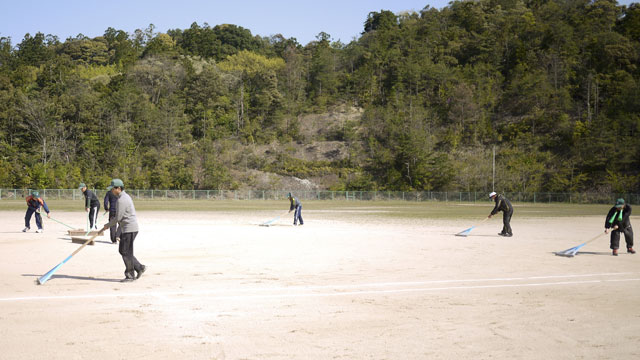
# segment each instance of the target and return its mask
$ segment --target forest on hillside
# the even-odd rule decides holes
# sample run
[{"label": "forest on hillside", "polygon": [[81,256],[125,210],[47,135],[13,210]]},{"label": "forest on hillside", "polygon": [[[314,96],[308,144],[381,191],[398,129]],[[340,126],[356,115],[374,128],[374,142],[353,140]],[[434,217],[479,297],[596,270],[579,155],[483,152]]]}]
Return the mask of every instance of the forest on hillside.
[{"label": "forest on hillside", "polygon": [[[0,38],[0,188],[74,188],[81,181],[103,189],[113,176],[122,178],[130,189],[233,189],[254,187],[248,179],[237,175],[244,169],[303,179],[331,175],[335,180],[326,187],[335,190],[384,190],[487,191],[492,187],[492,152],[496,151],[496,189],[500,191],[595,192],[640,192],[640,3],[622,7],[614,0],[480,0],[451,2],[448,7],[396,14],[375,8],[363,22],[362,35],[348,44],[332,41],[331,35],[323,32],[305,46],[294,38],[253,36],[250,30],[231,24],[210,25],[193,23],[190,28],[157,32],[153,24],[132,34],[109,27],[102,36],[91,38],[81,35],[63,40],[42,33],[28,34],[14,44],[10,38]],[[327,114],[341,107],[357,109],[361,115],[326,129],[320,139],[301,132],[301,120],[311,114]],[[312,160],[296,157],[294,149],[313,141],[341,142],[347,154],[332,159]],[[269,158],[251,150],[261,146],[271,146]]]}]

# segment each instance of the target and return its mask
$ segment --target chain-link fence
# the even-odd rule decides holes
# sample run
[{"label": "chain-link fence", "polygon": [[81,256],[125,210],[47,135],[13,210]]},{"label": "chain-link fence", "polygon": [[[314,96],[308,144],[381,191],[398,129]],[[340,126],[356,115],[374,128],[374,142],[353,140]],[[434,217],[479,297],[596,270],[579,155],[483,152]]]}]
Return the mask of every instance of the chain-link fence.
[{"label": "chain-link fence", "polygon": [[[302,200],[342,200],[365,201],[430,201],[453,202],[467,202],[488,201],[488,194],[484,192],[434,192],[430,191],[414,192],[384,191],[338,191],[312,190],[310,191],[296,191],[292,194]],[[125,189],[131,196],[138,199],[151,200],[281,200],[286,199],[289,191],[285,190],[147,190]],[[630,204],[638,204],[640,200],[640,194],[566,193],[529,193],[515,192],[504,195],[513,202],[548,203],[610,204],[622,196]],[[84,197],[79,189],[39,189],[41,196],[48,200],[75,200]],[[22,199],[29,195],[33,189],[0,189],[0,200]],[[100,199],[105,196],[106,190],[93,190]]]}]

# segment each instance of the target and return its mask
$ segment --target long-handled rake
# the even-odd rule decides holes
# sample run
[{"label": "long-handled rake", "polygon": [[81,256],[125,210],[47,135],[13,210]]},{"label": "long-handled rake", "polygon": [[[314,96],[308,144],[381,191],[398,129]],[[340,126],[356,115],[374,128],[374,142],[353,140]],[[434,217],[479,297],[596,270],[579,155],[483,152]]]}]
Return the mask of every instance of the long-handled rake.
[{"label": "long-handled rake", "polygon": [[48,281],[51,276],[64,264],[87,245],[95,239],[98,235],[97,233],[90,238],[70,255],[57,265],[46,273],[36,280],[36,284],[41,285]]},{"label": "long-handled rake", "polygon": [[289,211],[285,212],[280,215],[263,223],[259,224],[259,226],[263,226],[268,227],[272,225],[272,224],[278,220],[283,216],[289,213]]},{"label": "long-handled rake", "polygon": [[489,219],[488,217],[484,219],[477,224],[456,234],[454,235],[456,236],[460,236],[464,237],[468,236],[471,231],[472,230],[476,227],[480,225]]},{"label": "long-handled rake", "polygon": [[602,236],[606,234],[607,233],[600,233],[600,234],[579,245],[562,251],[556,252],[553,253],[558,256],[569,257],[573,257],[577,254],[579,250],[587,244],[592,242],[598,239]]},{"label": "long-handled rake", "polygon": [[71,229],[75,229],[73,227],[58,220],[54,218],[50,217],[49,218],[49,219],[54,221]]}]

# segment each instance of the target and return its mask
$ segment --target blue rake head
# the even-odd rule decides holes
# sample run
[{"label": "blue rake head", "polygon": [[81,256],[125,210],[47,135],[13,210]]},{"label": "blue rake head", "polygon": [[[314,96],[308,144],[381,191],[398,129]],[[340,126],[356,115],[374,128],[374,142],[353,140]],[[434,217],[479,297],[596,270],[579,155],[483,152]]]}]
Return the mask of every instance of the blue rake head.
[{"label": "blue rake head", "polygon": [[281,217],[279,216],[277,217],[272,219],[264,223],[260,224],[260,226],[268,226],[266,227],[270,226]]},{"label": "blue rake head", "polygon": [[454,235],[457,236],[461,236],[465,237],[468,236],[471,231],[475,226],[471,226],[473,227],[464,230]]},{"label": "blue rake head", "polygon": [[582,244],[568,249],[563,251],[553,253],[557,256],[572,257],[573,257],[577,254],[578,250],[583,247],[586,243],[584,243]]}]

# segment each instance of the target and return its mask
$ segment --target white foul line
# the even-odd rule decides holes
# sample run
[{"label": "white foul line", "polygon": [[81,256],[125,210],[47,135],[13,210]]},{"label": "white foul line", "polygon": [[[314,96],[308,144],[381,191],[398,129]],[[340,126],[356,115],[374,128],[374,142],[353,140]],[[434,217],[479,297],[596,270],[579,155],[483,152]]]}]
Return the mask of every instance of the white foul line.
[{"label": "white foul line", "polygon": [[[611,273],[537,276],[529,277],[495,278],[486,279],[440,280],[409,282],[391,282],[333,285],[324,285],[277,287],[243,288],[224,288],[178,292],[176,291],[135,293],[121,293],[74,295],[14,297],[0,298],[3,302],[14,301],[53,300],[70,299],[113,298],[142,297],[154,297],[166,299],[172,296],[181,296],[216,295],[212,299],[233,299],[310,297],[327,297],[361,295],[387,294],[417,292],[427,292],[451,290],[463,290],[549,286],[587,284],[613,282],[621,282],[640,281],[640,278],[568,281],[554,282],[537,282],[513,284],[469,285],[429,288],[407,288],[380,290],[363,290],[368,288],[400,286],[402,287],[432,284],[469,282],[521,281],[566,278],[581,278],[592,277],[630,275],[636,273],[627,272],[623,273]],[[255,293],[282,291],[287,293],[267,294],[257,294]],[[224,295],[236,292],[244,293],[252,292],[255,294]],[[324,289],[332,289],[336,292],[313,292]],[[343,289],[364,289],[362,290],[339,291]]]}]

